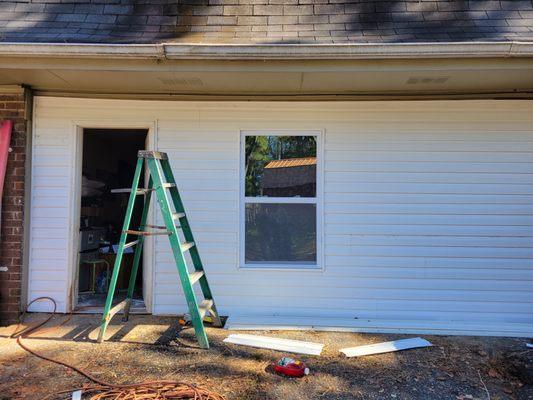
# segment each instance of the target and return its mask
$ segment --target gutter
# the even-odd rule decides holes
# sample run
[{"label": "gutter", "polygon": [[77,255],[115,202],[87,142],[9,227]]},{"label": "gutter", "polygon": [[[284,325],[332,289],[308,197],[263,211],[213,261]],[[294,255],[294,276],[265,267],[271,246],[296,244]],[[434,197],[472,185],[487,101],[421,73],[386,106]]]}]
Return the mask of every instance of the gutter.
[{"label": "gutter", "polygon": [[0,57],[86,58],[129,59],[206,60],[311,60],[406,59],[487,58],[485,57],[518,58],[533,57],[533,42],[510,42],[431,43],[337,44],[197,44],[178,43],[144,44],[69,44],[61,43],[55,44],[41,43],[0,43]]}]

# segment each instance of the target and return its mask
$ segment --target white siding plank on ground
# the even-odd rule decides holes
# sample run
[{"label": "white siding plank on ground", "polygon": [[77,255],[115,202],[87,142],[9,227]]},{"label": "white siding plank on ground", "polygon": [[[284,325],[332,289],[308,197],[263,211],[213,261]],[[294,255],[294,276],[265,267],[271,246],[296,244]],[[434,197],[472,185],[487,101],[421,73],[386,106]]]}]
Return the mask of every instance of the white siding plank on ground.
[{"label": "white siding plank on ground", "polygon": [[[533,102],[523,101],[344,102],[319,103],[183,102],[51,99],[38,98],[34,163],[40,170],[34,172],[32,234],[37,241],[32,252],[43,257],[32,261],[35,290],[50,281],[43,278],[47,271],[63,270],[64,253],[52,260],[46,249],[55,249],[69,237],[53,232],[66,231],[70,201],[68,187],[72,162],[66,152],[74,150],[68,121],[97,121],[99,126],[115,119],[157,120],[156,148],[168,153],[221,314],[266,320],[268,316],[278,315],[283,325],[300,317],[319,321],[325,316],[337,317],[328,324],[342,328],[342,321],[353,321],[346,329],[366,331],[533,335],[533,253],[529,244],[533,236]],[[324,266],[318,271],[239,269],[239,130],[324,130]],[[175,314],[186,310],[169,246],[159,237],[154,247],[154,314]],[[286,306],[296,298],[299,307]]]}]

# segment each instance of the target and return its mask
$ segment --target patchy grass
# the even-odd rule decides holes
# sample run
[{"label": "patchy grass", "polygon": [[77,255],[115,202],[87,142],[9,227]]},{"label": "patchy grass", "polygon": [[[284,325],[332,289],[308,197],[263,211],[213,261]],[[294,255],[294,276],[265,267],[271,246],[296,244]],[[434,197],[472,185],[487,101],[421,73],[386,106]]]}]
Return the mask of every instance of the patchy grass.
[{"label": "patchy grass", "polygon": [[[229,400],[273,399],[307,400],[312,399],[407,399],[411,400],[444,399],[488,399],[485,384],[492,400],[503,399],[533,399],[533,350],[526,350],[524,339],[471,337],[423,336],[433,343],[434,347],[348,359],[338,352],[340,348],[398,339],[406,335],[389,335],[298,331],[253,333],[325,343],[325,348],[321,356],[296,356],[306,362],[312,371],[310,375],[300,379],[290,379],[273,374],[269,366],[286,354],[279,352],[226,344],[221,341],[230,333],[221,329],[208,328],[208,333],[212,346],[210,350],[198,349],[192,329],[177,326],[177,319],[135,315],[125,324],[116,322],[109,328],[110,340],[102,344],[95,343],[99,319],[97,315],[76,315],[64,325],[45,331],[25,340],[26,345],[47,355],[79,366],[100,378],[115,383],[126,383],[155,379],[173,379],[196,384],[221,393]],[[0,399],[40,399],[51,393],[84,385],[86,379],[62,367],[37,358],[25,352],[8,336],[14,331],[13,327],[0,328]],[[32,324],[45,318],[42,314],[29,316],[27,323]],[[58,316],[49,325],[57,325],[66,317]]]}]

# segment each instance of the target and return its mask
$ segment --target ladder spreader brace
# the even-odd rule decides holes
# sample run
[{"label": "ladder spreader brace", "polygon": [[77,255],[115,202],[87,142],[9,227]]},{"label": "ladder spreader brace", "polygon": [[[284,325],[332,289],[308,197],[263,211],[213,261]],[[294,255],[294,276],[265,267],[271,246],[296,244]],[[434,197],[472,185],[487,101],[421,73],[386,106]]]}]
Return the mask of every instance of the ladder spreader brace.
[{"label": "ladder spreader brace", "polygon": [[[179,277],[187,302],[188,307],[197,340],[202,348],[209,349],[209,344],[202,320],[206,314],[211,314],[214,326],[222,326],[212,295],[194,237],[188,221],[166,153],[160,152],[143,150],[138,152],[138,159],[131,189],[117,189],[113,193],[130,193],[129,199],[112,275],[109,286],[98,338],[98,342],[102,342],[108,325],[113,316],[122,310],[124,311],[123,321],[128,320],[138,268],[145,236],[158,235],[168,235],[178,273]],[[126,299],[112,307],[113,299],[124,251],[127,247],[135,247],[135,251]],[[165,225],[157,226],[146,224],[152,192],[155,192]],[[130,229],[130,225],[136,198],[139,194],[144,196],[144,206],[138,231]],[[145,161],[149,172],[148,188],[139,188],[139,183]],[[204,299],[199,304],[197,299],[192,284],[199,283]],[[185,256],[188,250],[194,269],[191,273],[189,271]],[[135,241],[126,243],[129,235],[138,237]],[[179,229],[182,233],[183,241],[178,234]],[[147,231],[147,229],[157,229],[157,231]]]}]

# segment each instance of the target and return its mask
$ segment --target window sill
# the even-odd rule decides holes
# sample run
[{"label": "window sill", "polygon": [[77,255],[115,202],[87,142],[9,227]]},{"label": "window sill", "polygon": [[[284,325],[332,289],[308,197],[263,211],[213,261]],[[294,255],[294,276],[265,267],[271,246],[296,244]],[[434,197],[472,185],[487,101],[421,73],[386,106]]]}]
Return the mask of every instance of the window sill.
[{"label": "window sill", "polygon": [[297,272],[305,271],[323,272],[323,267],[319,265],[315,264],[306,265],[276,264],[277,265],[269,264],[243,264],[245,265],[240,265],[238,269],[244,270],[261,271],[287,271],[292,272],[299,271]]}]

